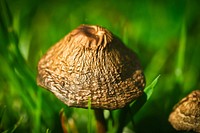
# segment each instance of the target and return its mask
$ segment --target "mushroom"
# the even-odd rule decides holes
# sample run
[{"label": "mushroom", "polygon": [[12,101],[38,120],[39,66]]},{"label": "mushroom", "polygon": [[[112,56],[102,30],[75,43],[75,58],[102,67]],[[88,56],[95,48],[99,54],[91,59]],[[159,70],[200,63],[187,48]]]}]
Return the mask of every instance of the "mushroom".
[{"label": "mushroom", "polygon": [[143,90],[145,86],[145,78],[138,59],[135,53],[128,49],[118,38],[105,28],[94,25],[80,25],[48,50],[46,54],[41,58],[38,64],[38,70],[37,83],[38,85],[51,91],[54,95],[68,106],[73,107],[88,108],[88,101],[90,100],[91,104],[91,108],[95,110],[95,114],[98,128],[102,129],[104,133],[106,129],[105,124],[105,120],[103,116],[103,109],[113,110],[122,108],[143,94]]},{"label": "mushroom", "polygon": [[188,96],[184,98],[175,105],[172,112],[169,116],[169,119],[168,119],[172,126],[177,130],[189,131],[192,130],[196,132],[200,132],[200,90],[194,90],[196,91],[192,91]]}]

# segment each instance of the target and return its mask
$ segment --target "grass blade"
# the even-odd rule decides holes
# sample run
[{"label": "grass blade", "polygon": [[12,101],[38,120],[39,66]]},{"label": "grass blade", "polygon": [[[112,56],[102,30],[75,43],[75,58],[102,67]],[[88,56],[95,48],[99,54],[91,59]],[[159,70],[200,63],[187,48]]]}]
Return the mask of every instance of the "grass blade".
[{"label": "grass blade", "polygon": [[183,22],[181,29],[181,33],[180,37],[179,46],[178,52],[177,55],[178,53],[177,57],[178,55],[177,59],[177,63],[175,71],[176,76],[177,80],[178,83],[182,83],[183,79],[183,73],[182,73],[183,71],[185,56],[186,38],[186,29],[185,22]]},{"label": "grass blade", "polygon": [[159,74],[151,83],[151,84],[147,86],[144,90],[144,94],[135,101],[130,107],[131,111],[131,115],[134,116],[142,107],[149,99],[150,98],[157,83],[160,76]]},{"label": "grass blade", "polygon": [[153,81],[152,83],[145,88],[144,92],[145,92],[147,96],[147,100],[146,98],[147,102],[151,96],[156,85],[160,76],[159,74]]},{"label": "grass blade", "polygon": [[[134,127],[134,122],[133,118],[138,111],[142,108],[144,104],[148,101],[151,96],[156,85],[160,76],[159,74],[151,83],[151,84],[146,87],[144,91],[144,94],[140,97],[134,102],[133,103],[132,105],[126,107],[120,111],[119,121],[122,122],[118,128],[118,133],[122,132],[123,127],[128,124],[129,121],[130,123],[130,120],[133,124]],[[132,117],[128,117],[128,115],[130,116],[134,116]]]}]

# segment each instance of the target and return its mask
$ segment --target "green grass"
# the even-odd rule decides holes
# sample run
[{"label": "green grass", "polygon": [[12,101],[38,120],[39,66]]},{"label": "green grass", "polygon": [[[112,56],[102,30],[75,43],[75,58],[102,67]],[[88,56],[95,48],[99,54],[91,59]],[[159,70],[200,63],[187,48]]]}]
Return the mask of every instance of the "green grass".
[{"label": "green grass", "polygon": [[[130,107],[124,110],[115,110],[107,114],[109,133],[113,133],[121,130],[119,125],[124,125],[126,130],[141,133],[150,133],[159,132],[166,133],[175,131],[170,125],[167,119],[170,112],[174,104],[183,97],[193,90],[200,89],[200,63],[199,59],[200,47],[200,19],[199,6],[200,2],[196,0],[191,1],[187,0],[148,1],[149,0],[139,1],[121,1],[112,0],[108,1],[104,0],[98,1],[85,0],[81,1],[64,0],[50,1],[45,0],[41,1],[13,0],[0,0],[0,88],[0,132],[9,133],[24,133],[28,132],[37,133],[47,133],[62,132],[60,117],[60,112],[63,108],[67,121],[66,119],[67,126],[73,120],[73,125],[80,133],[96,131],[95,126],[95,118],[91,109],[85,109],[69,108],[61,102],[52,94],[46,90],[41,88],[36,85],[37,64],[41,56],[53,45],[73,29],[82,24],[97,24],[107,28],[115,34],[131,49],[137,53],[143,67],[147,83],[146,96],[132,103]],[[127,114],[129,119],[123,119],[123,114]]]}]

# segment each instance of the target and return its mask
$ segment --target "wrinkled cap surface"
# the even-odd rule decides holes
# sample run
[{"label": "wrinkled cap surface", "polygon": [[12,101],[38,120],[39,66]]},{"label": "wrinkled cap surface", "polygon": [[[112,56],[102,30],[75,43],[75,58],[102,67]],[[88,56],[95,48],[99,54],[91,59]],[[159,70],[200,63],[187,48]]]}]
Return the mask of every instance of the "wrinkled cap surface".
[{"label": "wrinkled cap surface", "polygon": [[192,131],[199,132],[200,132],[200,90],[194,90],[196,91],[192,91],[188,96],[184,98],[174,106],[173,110],[169,117],[169,121],[176,130]]},{"label": "wrinkled cap surface", "polygon": [[91,108],[114,109],[121,108],[135,99],[142,95],[145,84],[145,79],[141,68],[138,60],[135,53],[128,49],[119,39],[106,29],[99,26],[81,25],[72,31],[61,40],[49,49],[45,55],[41,58],[38,64],[38,69],[37,84],[47,89],[52,92],[62,101],[69,106],[87,108],[89,99],[91,102]]}]

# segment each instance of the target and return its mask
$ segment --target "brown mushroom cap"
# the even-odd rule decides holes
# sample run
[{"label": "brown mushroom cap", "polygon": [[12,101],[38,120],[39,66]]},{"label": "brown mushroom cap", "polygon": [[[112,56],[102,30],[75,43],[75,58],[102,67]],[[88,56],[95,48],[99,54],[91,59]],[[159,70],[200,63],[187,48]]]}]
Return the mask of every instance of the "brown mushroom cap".
[{"label": "brown mushroom cap", "polygon": [[91,100],[91,108],[114,109],[121,108],[132,101],[138,97],[142,95],[145,84],[145,79],[141,68],[138,60],[134,52],[130,51],[119,39],[106,29],[99,26],[81,25],[79,27],[72,31],[61,40],[48,50],[48,51],[41,59],[38,64],[38,74],[37,81],[38,85],[48,89],[52,92],[62,101],[69,106],[87,108],[89,99]]},{"label": "brown mushroom cap", "polygon": [[192,130],[196,132],[200,132],[200,90],[196,90],[192,92],[188,95],[188,96],[182,99],[178,104],[174,106],[173,110],[169,117],[169,121],[176,130],[181,130],[188,131]]}]

